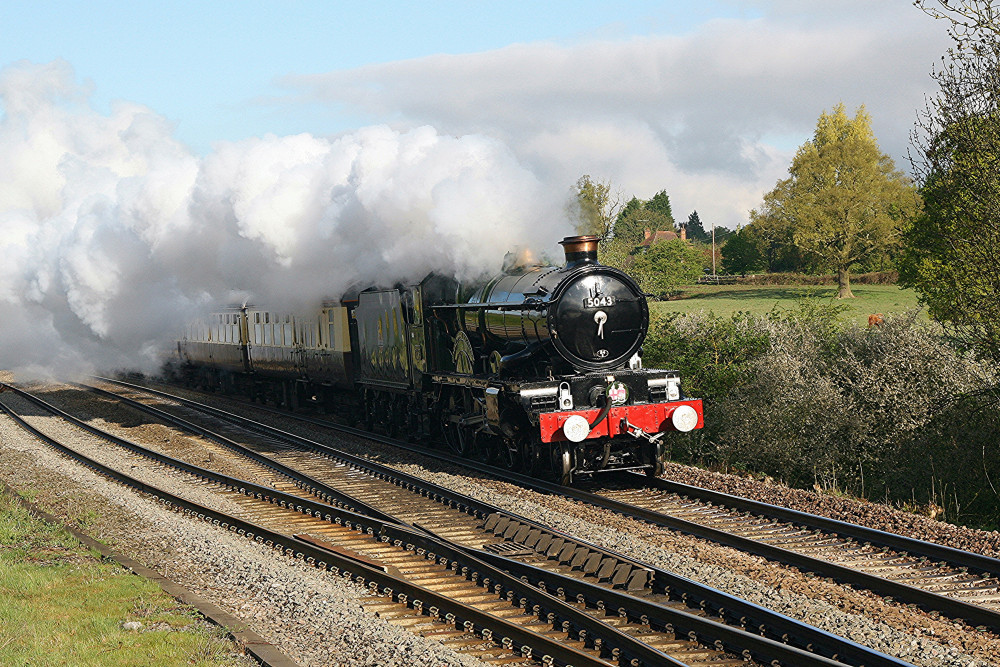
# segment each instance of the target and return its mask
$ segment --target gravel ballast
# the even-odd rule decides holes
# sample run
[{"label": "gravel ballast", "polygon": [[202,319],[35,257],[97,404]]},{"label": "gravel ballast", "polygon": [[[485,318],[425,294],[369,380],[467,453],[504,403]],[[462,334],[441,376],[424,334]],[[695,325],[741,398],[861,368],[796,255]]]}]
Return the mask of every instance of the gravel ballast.
[{"label": "gravel ballast", "polygon": [[[1000,665],[1000,638],[991,633],[879,597],[867,591],[859,591],[713,543],[629,519],[577,502],[540,494],[503,481],[491,479],[430,458],[363,439],[333,433],[324,429],[256,410],[252,406],[219,398],[212,399],[219,407],[309,437],[357,455],[365,456],[413,475],[552,526],[748,600],[919,665]],[[867,507],[872,504],[836,497],[837,503],[817,503],[828,511],[818,513],[845,521],[856,515],[869,517],[866,525],[884,530],[877,517],[888,516],[888,524],[904,527],[919,526],[918,540],[938,536],[944,544],[957,541],[977,545],[986,553],[996,534],[947,525],[880,505],[877,510]],[[769,484],[760,499],[806,512],[820,495]],[[672,464],[666,476],[687,483],[714,473]],[[744,485],[726,486],[728,476],[720,475],[714,489],[733,492]],[[789,491],[787,502],[782,502],[781,489]]]},{"label": "gravel ballast", "polygon": [[[436,641],[413,635],[363,610],[359,600],[369,595],[366,588],[275,553],[260,545],[169,510],[86,469],[35,440],[4,415],[0,417],[0,474],[11,487],[32,494],[34,501],[56,515],[78,523],[86,516],[89,532],[248,622],[256,631],[303,665],[377,666],[382,665],[484,665],[481,661],[453,652]],[[169,481],[149,473],[148,481],[166,486]],[[67,438],[79,437],[68,426]]]},{"label": "gravel ballast", "polygon": [[[919,665],[1000,665],[998,636],[884,600],[864,591],[856,591],[728,548],[632,520],[575,502],[531,492],[506,482],[492,480],[416,455],[361,439],[339,435],[218,398],[210,399],[221,407],[355,453],[368,456],[418,476],[682,575],[710,585]],[[732,493],[924,539],[937,534],[945,537],[933,540],[952,545],[979,545],[979,550],[989,552],[997,534],[951,526],[880,506],[837,498],[835,503],[825,501],[825,496],[679,466],[670,465],[667,477]],[[230,591],[229,563],[222,573],[211,571],[226,560],[212,559],[209,544],[196,540],[164,563],[171,569],[190,558],[207,588],[218,587],[217,596],[231,602],[218,604],[249,620],[261,614],[260,589],[270,578],[238,568]],[[326,607],[326,597],[314,599],[294,585],[286,606],[301,610],[275,622],[277,639],[253,625],[263,635],[283,649],[282,638],[297,626],[291,619],[307,613],[302,607]],[[302,649],[317,662],[291,654],[307,664],[380,664],[360,662],[326,663],[321,649]],[[0,457],[7,457],[6,424],[0,424]],[[470,658],[453,654],[446,664],[475,664]],[[87,405],[88,399],[77,393],[78,407]],[[290,562],[282,567],[308,569]],[[339,599],[337,610],[350,605]],[[390,625],[390,631],[412,637]],[[97,415],[101,409],[91,403],[91,410]],[[0,467],[7,472],[12,466],[6,463]],[[889,518],[880,524],[882,513]]]}]

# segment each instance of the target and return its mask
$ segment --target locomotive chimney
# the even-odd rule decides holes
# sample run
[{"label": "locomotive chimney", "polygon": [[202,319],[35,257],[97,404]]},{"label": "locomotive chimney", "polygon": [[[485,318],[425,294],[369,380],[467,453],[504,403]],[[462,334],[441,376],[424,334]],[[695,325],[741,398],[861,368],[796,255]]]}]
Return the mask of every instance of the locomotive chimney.
[{"label": "locomotive chimney", "polygon": [[567,267],[583,264],[597,263],[597,250],[600,237],[591,235],[586,236],[574,236],[566,237],[558,243],[564,247]]}]

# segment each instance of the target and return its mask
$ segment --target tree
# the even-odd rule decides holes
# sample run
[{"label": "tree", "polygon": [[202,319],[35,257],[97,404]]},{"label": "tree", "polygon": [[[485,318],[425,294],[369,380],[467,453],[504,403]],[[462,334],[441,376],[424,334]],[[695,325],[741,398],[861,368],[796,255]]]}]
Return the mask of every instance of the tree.
[{"label": "tree", "polygon": [[688,216],[686,231],[687,238],[697,241],[708,242],[711,240],[711,233],[707,232],[704,227],[696,210]]},{"label": "tree", "polygon": [[652,199],[645,201],[634,197],[621,208],[614,224],[613,233],[615,240],[630,244],[633,248],[639,245],[644,239],[645,231],[675,231],[675,225],[668,196],[664,190],[656,194]]},{"label": "tree", "polygon": [[728,274],[746,274],[768,269],[765,253],[766,243],[751,225],[741,229],[734,235],[730,237],[722,248],[722,268]]},{"label": "tree", "polygon": [[932,73],[940,89],[920,116],[912,138],[916,155],[910,157],[920,182],[925,202],[924,213],[905,234],[906,247],[900,261],[900,280],[903,285],[915,288],[932,316],[941,321],[960,339],[1000,361],[1000,9],[986,0],[966,0],[962,2],[941,2],[937,8],[924,1],[916,4],[929,14],[952,21],[949,33],[956,45],[949,49],[941,69]]},{"label": "tree", "polygon": [[658,211],[646,209],[644,205],[637,208],[631,208],[624,215],[620,215],[614,227],[614,236],[615,240],[631,245],[633,248],[641,244],[644,239],[646,229],[652,232],[661,231],[674,231],[673,220]]},{"label": "tree", "polygon": [[633,215],[638,211],[642,210],[645,204],[645,202],[634,196],[619,210],[614,226],[616,229],[621,221],[625,218]]},{"label": "tree", "polygon": [[593,181],[590,175],[584,175],[576,183],[574,197],[567,208],[567,213],[571,220],[575,221],[577,233],[583,235],[594,235],[605,238],[609,233],[621,207],[621,192],[612,193],[610,182]]},{"label": "tree", "polygon": [[702,273],[702,259],[700,251],[689,243],[678,239],[660,242],[643,249],[634,255],[629,271],[638,281],[643,290],[657,298],[667,297],[677,293],[680,286],[694,283]]},{"label": "tree", "polygon": [[919,209],[919,196],[910,180],[896,169],[891,158],[881,152],[872,132],[870,117],[861,106],[853,119],[849,118],[843,105],[839,103],[831,113],[822,112],[812,139],[799,148],[789,169],[789,178],[782,180],[765,196],[762,206],[751,214],[751,223],[787,231],[793,245],[824,270],[835,270],[838,276],[839,298],[853,298],[850,288],[850,270],[857,263],[887,248],[898,246],[903,226]]},{"label": "tree", "polygon": [[654,195],[651,199],[646,202],[644,208],[650,212],[658,213],[668,219],[672,229],[675,224],[672,213],[672,209],[669,197],[666,190],[661,190]]}]

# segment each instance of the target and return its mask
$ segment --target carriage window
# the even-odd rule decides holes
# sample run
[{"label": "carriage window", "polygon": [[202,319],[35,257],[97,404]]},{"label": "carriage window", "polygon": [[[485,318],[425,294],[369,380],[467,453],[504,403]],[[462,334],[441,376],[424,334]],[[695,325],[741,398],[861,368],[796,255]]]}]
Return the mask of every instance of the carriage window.
[{"label": "carriage window", "polygon": [[[271,345],[271,325],[266,323],[263,327],[263,345]],[[265,315],[265,321],[267,318],[266,313]]]},{"label": "carriage window", "polygon": [[258,323],[254,325],[254,343],[258,345],[261,344],[261,340],[262,334],[261,329],[262,325]]},{"label": "carriage window", "polygon": [[293,333],[293,325],[290,323],[286,323],[284,326],[284,343],[286,346],[290,346],[294,344]]}]

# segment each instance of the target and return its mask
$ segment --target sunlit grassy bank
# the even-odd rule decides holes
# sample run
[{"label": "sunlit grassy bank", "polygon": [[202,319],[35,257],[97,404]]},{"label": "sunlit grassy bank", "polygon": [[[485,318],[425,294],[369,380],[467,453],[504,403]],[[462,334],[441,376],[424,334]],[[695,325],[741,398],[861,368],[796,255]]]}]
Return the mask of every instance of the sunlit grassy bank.
[{"label": "sunlit grassy bank", "polygon": [[[197,613],[160,590],[156,585],[133,574],[84,547],[63,530],[36,520],[8,495],[0,491],[0,665],[22,666],[51,665],[95,666],[114,665],[154,666],[243,664],[222,631],[199,620]],[[143,624],[139,630],[127,630],[122,626],[129,621]]]},{"label": "sunlit grassy bank", "polygon": [[794,307],[799,299],[808,298],[845,307],[842,316],[844,321],[867,321],[869,315],[876,313],[886,314],[903,312],[918,308],[916,293],[912,290],[905,290],[893,285],[861,285],[851,286],[856,299],[836,300],[837,288],[833,286],[731,285],[698,285],[684,288],[680,298],[651,304],[654,311],[665,313],[669,312],[692,313],[703,311],[726,317],[738,311],[746,311],[755,314],[765,314],[776,308],[785,309]]}]

